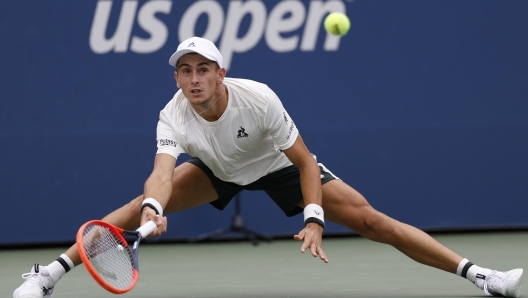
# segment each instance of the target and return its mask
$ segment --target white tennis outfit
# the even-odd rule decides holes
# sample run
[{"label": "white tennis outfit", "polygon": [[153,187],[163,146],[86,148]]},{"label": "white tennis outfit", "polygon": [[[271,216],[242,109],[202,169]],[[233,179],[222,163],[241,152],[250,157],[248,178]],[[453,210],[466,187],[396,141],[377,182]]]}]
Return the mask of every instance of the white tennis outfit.
[{"label": "white tennis outfit", "polygon": [[294,123],[286,111],[277,95],[266,84],[244,79],[224,78],[224,85],[228,88],[229,96],[228,105],[222,116],[216,121],[210,122],[198,115],[180,89],[161,112],[157,128],[157,141],[158,147],[157,154],[162,153],[169,154],[177,158],[182,152],[198,158],[211,169],[215,176],[224,181],[231,182],[241,185],[246,185],[268,174],[292,165],[290,160],[280,151],[287,149],[293,145],[299,133]]}]

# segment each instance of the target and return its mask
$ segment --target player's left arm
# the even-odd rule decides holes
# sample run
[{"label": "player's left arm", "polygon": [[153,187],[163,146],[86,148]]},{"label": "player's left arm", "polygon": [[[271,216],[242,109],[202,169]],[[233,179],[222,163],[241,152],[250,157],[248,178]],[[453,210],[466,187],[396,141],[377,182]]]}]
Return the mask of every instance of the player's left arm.
[{"label": "player's left arm", "polygon": [[[294,143],[290,148],[283,150],[284,153],[299,170],[300,173],[301,187],[305,205],[314,204],[322,207],[322,192],[320,176],[320,170],[315,160],[304,143],[300,135],[298,135]],[[322,237],[323,227],[316,223],[310,221],[293,239],[304,242],[300,250],[303,252],[308,248],[314,257],[319,256],[324,262],[328,263],[328,260],[322,248]]]}]

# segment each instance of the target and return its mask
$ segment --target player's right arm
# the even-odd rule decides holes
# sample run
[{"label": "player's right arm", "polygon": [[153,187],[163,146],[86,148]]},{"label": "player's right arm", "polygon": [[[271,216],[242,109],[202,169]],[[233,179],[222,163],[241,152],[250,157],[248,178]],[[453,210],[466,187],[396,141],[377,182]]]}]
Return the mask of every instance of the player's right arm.
[{"label": "player's right arm", "polygon": [[[144,198],[154,198],[161,206],[164,209],[170,198],[172,190],[172,180],[176,163],[176,158],[170,154],[160,153],[155,155],[154,166],[152,173],[146,181],[144,187]],[[156,211],[148,206],[142,208],[141,219],[141,226],[150,220],[154,220],[158,225],[158,228],[149,236],[154,237],[164,233],[167,225],[166,221],[166,217],[158,217]]]},{"label": "player's right arm", "polygon": [[180,154],[185,152],[182,147],[178,144],[175,121],[174,117],[177,113],[173,98],[161,112],[157,127],[157,148],[158,148],[154,162],[154,167],[151,174],[146,181],[144,187],[144,198],[149,201],[147,205],[144,199],[143,206],[141,213],[141,226],[152,219],[158,224],[158,228],[149,236],[154,237],[164,233],[167,227],[166,217],[159,217],[156,215],[163,213],[163,210],[167,205],[171,196],[172,188],[172,181],[177,158]]},{"label": "player's right arm", "polygon": [[155,157],[153,170],[149,177],[146,181],[144,187],[144,198],[153,198],[159,202],[163,208],[167,205],[172,191],[172,180],[176,163],[176,158],[169,154],[159,153]]}]

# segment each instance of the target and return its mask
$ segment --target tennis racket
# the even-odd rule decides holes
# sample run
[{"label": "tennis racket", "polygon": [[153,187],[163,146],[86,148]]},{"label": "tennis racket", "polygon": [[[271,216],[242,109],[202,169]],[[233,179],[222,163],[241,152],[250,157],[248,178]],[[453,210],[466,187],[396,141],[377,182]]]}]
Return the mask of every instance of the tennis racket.
[{"label": "tennis racket", "polygon": [[[86,268],[93,278],[105,289],[114,294],[121,294],[129,291],[136,285],[138,278],[138,249],[140,241],[154,231],[157,226],[154,221],[150,221],[139,228],[135,231],[127,231],[100,220],[93,220],[82,225],[77,234],[76,241],[79,254]],[[129,247],[128,243],[124,236],[132,238],[133,246]]]}]

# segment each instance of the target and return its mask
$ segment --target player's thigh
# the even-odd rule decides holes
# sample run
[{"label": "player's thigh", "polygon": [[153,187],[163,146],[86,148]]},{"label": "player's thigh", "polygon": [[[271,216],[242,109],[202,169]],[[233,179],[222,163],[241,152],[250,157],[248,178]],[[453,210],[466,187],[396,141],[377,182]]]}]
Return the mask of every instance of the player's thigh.
[{"label": "player's thigh", "polygon": [[340,180],[333,180],[323,185],[323,207],[326,219],[352,229],[359,234],[372,240],[387,243],[391,243],[396,240],[393,236],[398,233],[398,228],[402,225],[397,221],[374,209],[361,194],[351,187]]},{"label": "player's thigh", "polygon": [[[362,217],[360,215],[367,209],[372,208],[365,198],[357,191],[339,179],[334,179],[322,185],[322,206],[325,213],[325,219],[329,220],[342,225],[350,226],[351,217]],[[302,208],[306,207],[303,200],[298,205]]]},{"label": "player's thigh", "polygon": [[325,213],[325,218],[331,221],[355,230],[356,230],[359,234],[364,227],[369,224],[369,220],[375,219],[379,214],[360,193],[339,179],[335,179],[326,183],[322,186],[323,206],[322,206]]},{"label": "player's thigh", "polygon": [[208,177],[201,169],[191,163],[185,162],[175,168],[172,183],[173,188],[172,189],[171,197],[165,209],[165,213],[170,213],[184,210],[208,203],[217,199],[218,197],[216,190]]}]

